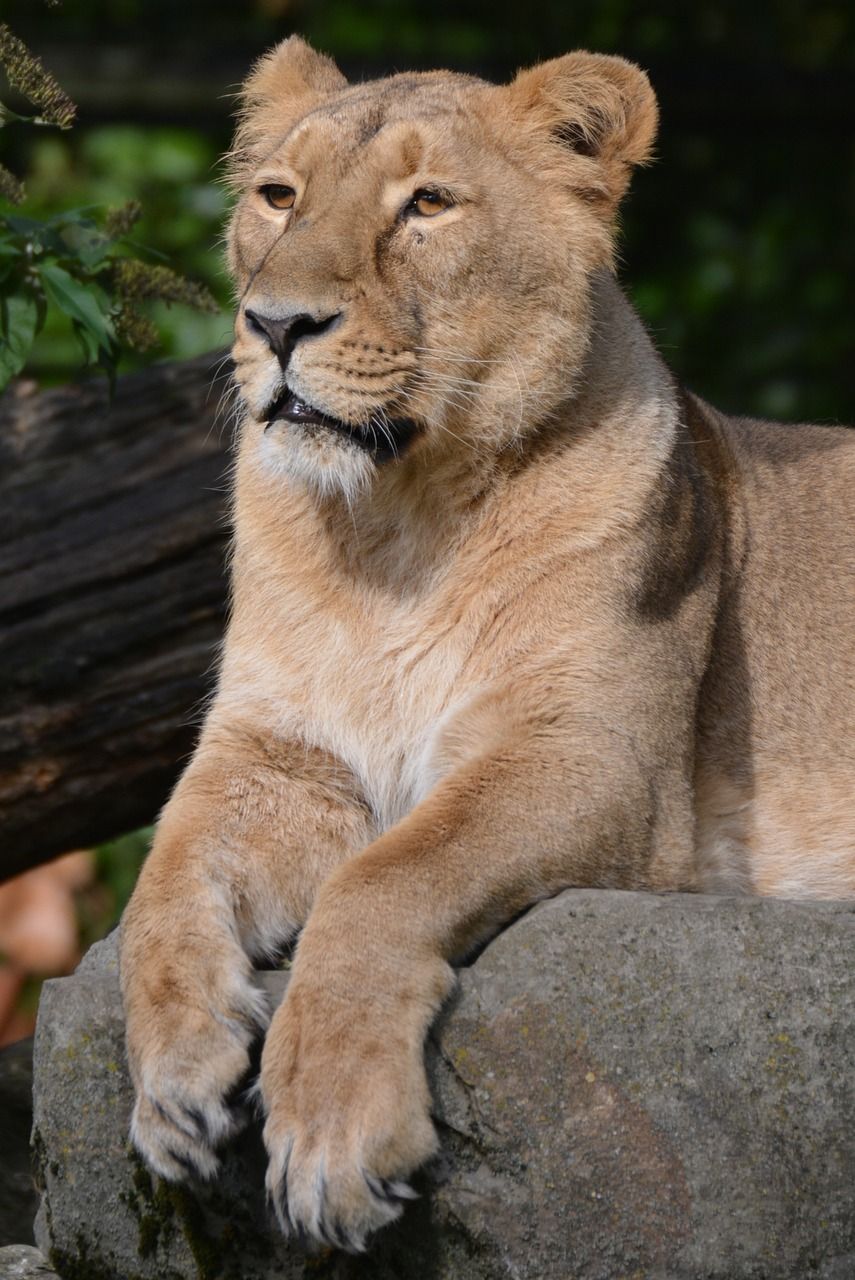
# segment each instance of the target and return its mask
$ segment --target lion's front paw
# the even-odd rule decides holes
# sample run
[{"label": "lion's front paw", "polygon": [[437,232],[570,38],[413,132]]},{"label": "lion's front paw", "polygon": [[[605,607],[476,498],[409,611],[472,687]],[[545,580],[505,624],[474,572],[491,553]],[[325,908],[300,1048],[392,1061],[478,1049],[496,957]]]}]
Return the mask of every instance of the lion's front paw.
[{"label": "lion's front paw", "polygon": [[437,1140],[429,1114],[429,1095],[422,1058],[425,1010],[405,1011],[337,998],[296,980],[270,1028],[262,1058],[261,1089],[267,1115],[264,1136],[270,1159],[266,1186],[283,1230],[354,1252],[364,1250],[367,1235],[400,1216],[403,1202],[415,1195],[407,1183],[408,1176],[437,1150]]},{"label": "lion's front paw", "polygon": [[137,1095],[131,1121],[131,1141],[149,1165],[162,1176],[175,1182],[194,1175],[209,1179],[218,1169],[217,1148],[239,1127],[240,1119],[232,1104],[249,1071],[249,1049],[267,1020],[264,996],[244,980],[231,980],[228,991],[210,992],[203,1006],[183,993],[164,1003],[143,1000],[141,992],[128,1006],[128,1054]]}]

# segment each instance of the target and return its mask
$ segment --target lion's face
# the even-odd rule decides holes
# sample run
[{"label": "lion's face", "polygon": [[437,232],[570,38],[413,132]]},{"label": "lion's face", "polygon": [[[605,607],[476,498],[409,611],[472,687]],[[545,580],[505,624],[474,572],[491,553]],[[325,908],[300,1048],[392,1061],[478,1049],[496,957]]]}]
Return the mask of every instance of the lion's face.
[{"label": "lion's face", "polygon": [[234,350],[238,379],[249,413],[246,426],[271,465],[315,490],[351,494],[402,459],[441,451],[501,449],[545,420],[572,393],[588,341],[588,278],[610,260],[612,216],[632,162],[643,158],[652,137],[656,108],[644,74],[621,60],[579,54],[533,69],[504,89],[452,73],[403,76],[351,88],[330,61],[293,38],[262,59],[248,82],[234,159],[240,197],[230,231],[230,260],[240,294]]}]

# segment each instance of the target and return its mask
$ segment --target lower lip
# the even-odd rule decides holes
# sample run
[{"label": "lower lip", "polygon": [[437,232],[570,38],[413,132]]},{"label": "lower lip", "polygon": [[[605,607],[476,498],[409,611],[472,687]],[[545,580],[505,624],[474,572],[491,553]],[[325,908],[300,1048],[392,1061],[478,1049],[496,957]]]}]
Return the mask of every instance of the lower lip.
[{"label": "lower lip", "polygon": [[373,432],[368,428],[352,426],[324,414],[308,405],[291,392],[265,425],[265,431],[278,422],[285,422],[300,426],[318,426],[334,432],[373,454],[376,460],[386,460],[391,457],[397,457],[409,444],[415,431],[410,424],[406,425],[397,447],[389,447],[382,434]]},{"label": "lower lip", "polygon": [[277,408],[267,425],[271,425],[276,421],[283,420],[297,424],[316,425],[325,425],[344,429],[345,424],[341,424],[308,405],[297,397],[289,394],[281,407]]}]

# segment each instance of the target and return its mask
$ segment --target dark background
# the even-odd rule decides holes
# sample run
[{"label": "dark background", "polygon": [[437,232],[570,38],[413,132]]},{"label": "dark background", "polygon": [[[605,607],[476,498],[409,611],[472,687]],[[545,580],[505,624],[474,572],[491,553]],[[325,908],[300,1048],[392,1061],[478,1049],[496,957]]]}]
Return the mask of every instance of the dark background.
[{"label": "dark background", "polygon": [[[452,66],[502,80],[519,66],[579,47],[624,54],[648,69],[660,99],[662,120],[656,163],[637,175],[623,214],[621,275],[668,361],[691,386],[724,409],[826,421],[855,419],[855,319],[849,299],[855,264],[855,7],[793,0],[645,4],[614,0],[514,4],[498,0],[79,0],[51,7],[39,0],[5,0],[2,15],[54,72],[80,106],[79,123],[70,134],[5,129],[4,162],[27,172],[33,208],[53,213],[69,204],[116,203],[136,195],[146,210],[137,238],[167,253],[174,265],[207,281],[224,305],[222,317],[200,316],[179,307],[157,313],[164,337],[159,359],[192,354],[228,341],[228,286],[221,272],[217,240],[226,210],[226,192],[215,183],[218,157],[229,141],[232,93],[255,57],[270,43],[296,30],[333,55],[352,79],[413,67]],[[72,334],[53,324],[35,350],[32,371],[45,381],[71,376],[76,355]]]}]

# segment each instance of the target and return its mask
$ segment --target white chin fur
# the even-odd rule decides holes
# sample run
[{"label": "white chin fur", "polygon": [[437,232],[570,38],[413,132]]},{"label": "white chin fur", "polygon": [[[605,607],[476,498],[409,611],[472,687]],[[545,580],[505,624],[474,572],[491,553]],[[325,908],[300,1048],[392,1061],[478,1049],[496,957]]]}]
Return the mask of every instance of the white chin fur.
[{"label": "white chin fur", "polygon": [[377,473],[377,468],[370,455],[360,448],[323,431],[309,433],[296,424],[277,423],[265,431],[260,440],[261,461],[266,470],[288,479],[320,497],[341,494],[350,503],[371,484]]}]

